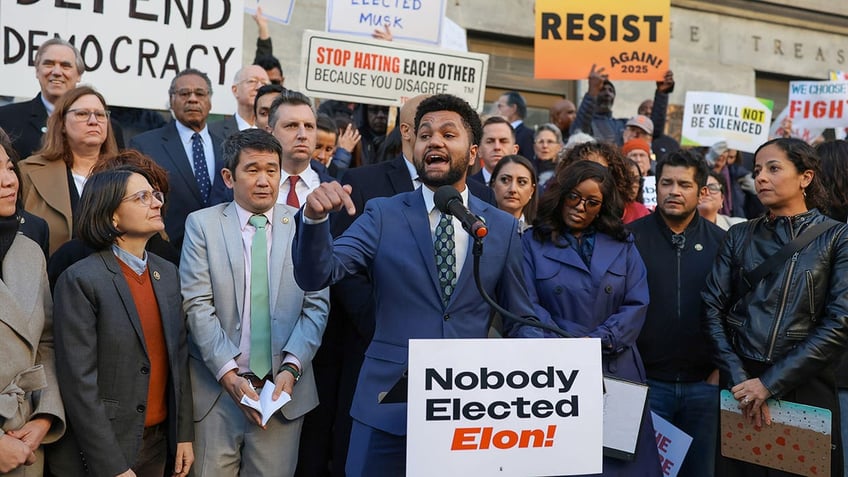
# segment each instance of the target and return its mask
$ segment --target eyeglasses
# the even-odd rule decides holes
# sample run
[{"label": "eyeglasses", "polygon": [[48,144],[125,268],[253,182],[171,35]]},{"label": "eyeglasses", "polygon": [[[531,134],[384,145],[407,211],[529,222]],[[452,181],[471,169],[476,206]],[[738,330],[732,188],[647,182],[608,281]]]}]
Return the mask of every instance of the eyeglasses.
[{"label": "eyeglasses", "polygon": [[723,188],[722,188],[721,184],[713,183],[706,185],[707,189],[712,193],[718,193],[722,192]]},{"label": "eyeglasses", "polygon": [[155,198],[160,204],[164,204],[165,200],[164,192],[159,191],[155,191],[141,190],[124,198],[123,201],[128,201],[133,200],[138,202],[145,206],[150,206],[152,203],[152,199]]},{"label": "eyeglasses", "polygon": [[584,198],[578,194],[574,192],[570,192],[565,195],[565,205],[572,208],[576,207],[580,204],[583,203],[586,210],[594,209],[598,209],[602,206],[603,202],[599,200],[591,198]]},{"label": "eyeglasses", "polygon": [[78,122],[88,122],[92,115],[93,115],[98,123],[105,123],[109,117],[109,111],[101,110],[75,109],[69,109],[66,114],[71,116],[71,118]]},{"label": "eyeglasses", "polygon": [[249,87],[254,88],[270,84],[270,82],[259,78],[252,78],[246,79],[239,82],[241,84],[247,84]]},{"label": "eyeglasses", "polygon": [[184,88],[171,92],[183,100],[189,100],[193,93],[198,99],[202,100],[207,98],[210,94],[208,90],[199,88],[195,89]]}]

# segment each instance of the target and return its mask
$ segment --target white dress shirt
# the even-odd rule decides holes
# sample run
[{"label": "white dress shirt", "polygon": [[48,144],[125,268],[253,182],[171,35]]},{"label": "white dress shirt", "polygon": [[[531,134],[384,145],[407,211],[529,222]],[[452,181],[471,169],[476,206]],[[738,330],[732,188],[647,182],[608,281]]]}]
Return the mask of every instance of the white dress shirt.
[{"label": "white dress shirt", "polygon": [[286,204],[286,200],[290,189],[290,183],[289,179],[290,175],[298,175],[300,178],[296,184],[295,191],[298,197],[299,203],[302,206],[306,201],[307,196],[316,188],[320,185],[320,178],[315,170],[309,164],[305,170],[297,174],[289,174],[285,171],[281,169],[281,181],[277,201],[280,204]]},{"label": "white dress shirt", "polygon": [[[205,126],[199,133],[203,147],[210,184],[214,184],[216,176],[219,172],[214,170],[215,161],[213,145],[207,126]],[[179,120],[175,120],[175,125],[185,152],[190,168],[194,173],[194,165],[192,147],[192,137],[195,131],[182,124]]]}]

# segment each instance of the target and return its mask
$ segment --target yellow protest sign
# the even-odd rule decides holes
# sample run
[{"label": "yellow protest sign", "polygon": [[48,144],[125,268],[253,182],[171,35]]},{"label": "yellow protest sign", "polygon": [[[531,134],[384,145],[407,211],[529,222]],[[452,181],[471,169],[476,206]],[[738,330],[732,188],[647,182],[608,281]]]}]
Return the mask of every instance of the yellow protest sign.
[{"label": "yellow protest sign", "polygon": [[572,0],[536,0],[535,13],[535,77],[542,79],[586,79],[593,64],[603,68],[610,79],[639,80],[662,80],[664,74],[669,68],[670,0],[641,0],[637,2],[623,2],[619,0],[598,0],[591,2]]}]

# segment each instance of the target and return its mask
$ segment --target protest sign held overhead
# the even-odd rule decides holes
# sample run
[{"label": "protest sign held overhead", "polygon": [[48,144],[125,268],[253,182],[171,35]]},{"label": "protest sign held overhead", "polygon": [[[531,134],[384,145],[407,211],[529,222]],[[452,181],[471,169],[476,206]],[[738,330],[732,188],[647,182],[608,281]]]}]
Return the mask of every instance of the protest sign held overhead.
[{"label": "protest sign held overhead", "polygon": [[257,7],[261,7],[263,16],[269,20],[274,22],[287,25],[290,23],[295,3],[295,0],[245,0],[245,12],[251,15],[256,15]]},{"label": "protest sign held overhead", "polygon": [[408,98],[422,94],[452,94],[465,100],[479,112],[483,107],[488,59],[488,55],[469,53],[376,40],[369,40],[342,35],[306,30],[303,39],[303,57],[306,68],[301,75],[301,89],[304,93],[318,97],[338,100],[381,105],[400,105]]},{"label": "protest sign held overhead", "polygon": [[409,340],[407,431],[407,475],[411,477],[433,475],[433,463],[437,463],[440,475],[490,475],[509,476],[594,474],[602,471],[602,429],[603,409],[600,340],[596,338],[577,339],[443,340]]},{"label": "protest sign held overhead", "polygon": [[848,126],[848,81],[790,81],[789,99],[788,106],[789,110],[788,114],[793,123],[793,127],[818,128],[836,128]]},{"label": "protest sign held overhead", "polygon": [[438,45],[442,37],[442,25],[445,14],[446,0],[327,0],[326,19],[326,31],[330,32],[370,37],[373,31],[388,26],[395,40],[411,41],[434,45]]},{"label": "protest sign held overhead", "polygon": [[728,148],[749,152],[754,152],[758,146],[767,141],[771,122],[773,102],[770,100],[734,94],[709,92],[690,92],[686,93],[681,142],[682,146],[701,146],[708,147],[720,141],[726,141]]},{"label": "protest sign held overhead", "polygon": [[622,2],[615,0],[600,0],[593,2],[564,2],[560,0],[537,0],[535,7],[535,34],[534,53],[536,78],[559,79],[585,79],[594,63],[611,79],[638,80],[662,80],[664,74],[669,68],[670,0],[645,0],[637,2]]},{"label": "protest sign held overhead", "polygon": [[51,2],[31,1],[3,2],[0,6],[0,22],[2,26],[3,60],[0,71],[5,80],[0,83],[0,94],[30,98],[36,91],[33,71],[35,52],[40,44],[56,35],[67,40],[80,50],[86,65],[82,83],[93,84],[114,105],[148,108],[166,108],[169,83],[177,72],[186,68],[195,68],[208,74],[213,84],[213,113],[231,113],[235,111],[235,101],[229,89],[232,77],[242,64],[243,0],[196,0],[191,8],[172,2]]}]

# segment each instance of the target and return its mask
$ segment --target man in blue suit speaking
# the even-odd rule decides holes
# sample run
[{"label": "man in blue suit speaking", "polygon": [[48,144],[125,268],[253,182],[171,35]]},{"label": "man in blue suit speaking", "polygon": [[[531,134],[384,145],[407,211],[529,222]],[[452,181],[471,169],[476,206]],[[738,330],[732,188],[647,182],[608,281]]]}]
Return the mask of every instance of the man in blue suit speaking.
[{"label": "man in blue suit speaking", "polygon": [[[324,182],[309,195],[298,217],[293,256],[296,282],[305,290],[319,290],[354,272],[367,271],[373,277],[376,326],[372,342],[366,352],[350,412],[354,420],[346,468],[347,476],[405,475],[407,403],[380,403],[380,398],[402,378],[407,368],[409,339],[457,338],[486,338],[491,310],[474,287],[472,241],[456,218],[440,212],[434,205],[434,190],[448,184],[458,190],[466,207],[485,220],[489,230],[479,268],[483,287],[506,308],[525,317],[533,314],[522,276],[522,252],[515,219],[469,194],[465,180],[469,159],[475,156],[482,132],[479,117],[464,100],[450,95],[435,95],[420,102],[415,118],[414,165],[424,186],[414,191],[368,201],[363,214],[333,242],[327,214],[344,208],[350,214],[355,213],[350,186]],[[542,335],[528,328],[522,333],[527,336]]]}]

